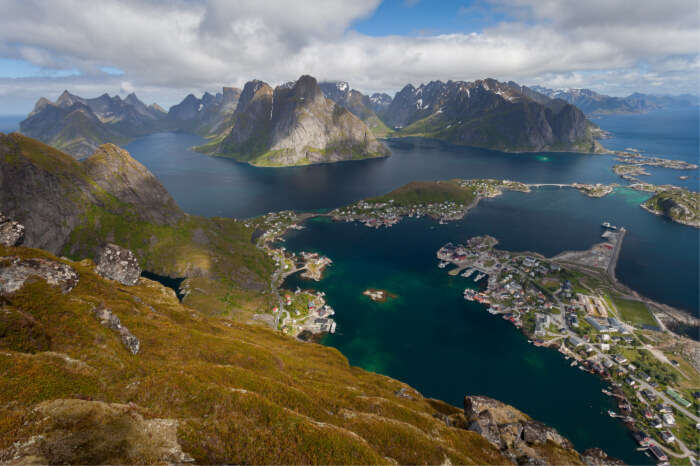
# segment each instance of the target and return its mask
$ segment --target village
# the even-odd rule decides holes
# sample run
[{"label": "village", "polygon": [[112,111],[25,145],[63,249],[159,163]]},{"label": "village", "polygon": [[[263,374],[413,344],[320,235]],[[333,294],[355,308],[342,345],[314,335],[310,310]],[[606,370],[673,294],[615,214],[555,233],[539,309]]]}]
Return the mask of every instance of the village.
[{"label": "village", "polygon": [[352,222],[357,221],[370,228],[392,227],[401,221],[403,217],[415,218],[430,217],[442,223],[462,219],[468,210],[466,205],[452,201],[447,201],[439,203],[418,204],[409,206],[403,206],[395,205],[392,199],[386,202],[372,203],[361,201],[351,206],[332,211],[332,217],[334,221]]},{"label": "village", "polygon": [[[324,293],[298,289],[293,292],[281,289],[284,280],[292,274],[300,272],[303,278],[317,281],[321,280],[324,270],[332,263],[331,259],[314,252],[301,252],[297,254],[289,251],[280,244],[284,241],[282,237],[288,230],[297,230],[305,228],[299,224],[308,216],[299,216],[291,210],[268,214],[255,220],[259,233],[255,238],[258,247],[266,251],[276,265],[271,284],[271,290],[276,302],[269,315],[259,315],[260,320],[266,321],[274,328],[301,339],[310,340],[326,333],[335,333],[336,323],[331,317],[335,311],[325,302]],[[252,222],[248,226],[253,226]]]},{"label": "village", "polygon": [[[659,349],[660,343],[671,340],[663,331],[663,324],[639,302],[634,302],[615,293],[605,280],[615,264],[624,233],[607,225],[601,235],[606,241],[586,251],[567,252],[550,259],[538,255],[513,253],[495,248],[499,241],[489,236],[472,237],[463,245],[447,244],[437,251],[438,268],[450,268],[448,274],[461,276],[467,279],[464,300],[482,303],[489,313],[500,316],[522,330],[532,344],[557,349],[575,367],[602,377],[611,385],[603,392],[617,400],[618,410],[607,413],[625,422],[638,444],[659,462],[697,459],[700,434],[700,425],[698,371],[683,359]],[[598,270],[596,275],[586,270]]]}]

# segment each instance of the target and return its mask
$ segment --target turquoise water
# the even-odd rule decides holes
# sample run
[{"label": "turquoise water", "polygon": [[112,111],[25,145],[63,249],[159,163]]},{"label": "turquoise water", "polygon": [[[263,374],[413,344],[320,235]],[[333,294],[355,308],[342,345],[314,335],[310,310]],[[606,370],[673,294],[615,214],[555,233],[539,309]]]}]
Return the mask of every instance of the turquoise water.
[{"label": "turquoise water", "polygon": [[[464,241],[467,237],[488,232],[501,240],[503,247],[524,250],[538,250],[548,254],[588,246],[598,240],[600,228],[579,228],[585,221],[576,215],[564,216],[548,231],[543,231],[537,215],[523,224],[520,212],[510,212],[515,206],[524,207],[522,215],[529,215],[536,201],[523,206],[526,194],[511,193],[500,199],[493,199],[478,207],[462,221],[442,226],[430,220],[405,220],[391,229],[373,230],[357,224],[334,223],[325,219],[308,221],[308,229],[287,234],[286,245],[290,250],[313,250],[329,256],[334,262],[320,282],[311,282],[292,275],[285,286],[323,290],[336,312],[337,332],[324,338],[323,343],[337,348],[355,365],[400,379],[414,386],[426,396],[439,398],[461,407],[464,395],[474,394],[490,396],[511,404],[557,429],[581,449],[597,446],[633,465],[650,461],[635,450],[636,445],[623,425],[607,416],[606,411],[615,405],[600,392],[605,385],[596,377],[571,367],[556,351],[532,346],[512,324],[489,314],[478,304],[465,301],[461,294],[468,281],[460,277],[450,277],[445,270],[436,267],[435,251],[447,241]],[[385,303],[376,303],[361,294],[367,288],[384,288],[398,297]],[[547,218],[560,211],[556,205],[543,207]],[[552,193],[530,194],[541,201]],[[572,223],[560,234],[555,232],[565,223]],[[563,191],[555,194],[570,197]]]}]

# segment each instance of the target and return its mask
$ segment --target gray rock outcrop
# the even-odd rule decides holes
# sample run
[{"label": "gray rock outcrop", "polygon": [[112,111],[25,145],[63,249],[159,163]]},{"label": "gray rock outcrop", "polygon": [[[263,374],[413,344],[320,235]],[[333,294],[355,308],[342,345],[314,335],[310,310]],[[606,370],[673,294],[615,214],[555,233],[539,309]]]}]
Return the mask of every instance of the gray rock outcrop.
[{"label": "gray rock outcrop", "polygon": [[119,335],[122,342],[127,349],[133,354],[138,354],[140,347],[140,340],[130,332],[128,328],[123,325],[118,317],[108,308],[101,306],[93,309],[93,313],[100,323],[100,324],[114,331]]},{"label": "gray rock outcrop", "polygon": [[562,455],[572,454],[580,462],[582,458],[575,450],[570,441],[559,434],[556,430],[530,418],[513,407],[493,399],[480,396],[466,396],[464,402],[464,411],[468,429],[477,432],[495,446],[505,455],[511,458],[518,464],[547,464],[551,462],[550,456],[552,448],[557,449]]},{"label": "gray rock outcrop", "polygon": [[299,165],[386,156],[390,153],[383,144],[377,140],[364,122],[343,107],[326,98],[315,79],[309,76],[303,76],[291,86],[279,86],[274,90],[262,81],[251,81],[245,85],[231,123],[232,129],[217,149],[218,153],[258,165]]},{"label": "gray rock outcrop", "polygon": [[0,259],[0,296],[7,296],[17,291],[23,287],[28,279],[35,277],[42,279],[51,285],[59,287],[64,294],[69,292],[78,284],[79,278],[78,272],[68,265],[60,262],[39,258],[20,259],[19,257],[4,257]]},{"label": "gray rock outcrop", "polygon": [[128,286],[132,286],[137,284],[141,274],[141,270],[137,259],[133,252],[114,244],[107,244],[99,252],[96,259],[96,272],[103,277],[113,280]]},{"label": "gray rock outcrop", "polygon": [[0,214],[0,245],[11,247],[21,245],[24,239],[25,227],[21,224],[8,218],[1,213]]}]

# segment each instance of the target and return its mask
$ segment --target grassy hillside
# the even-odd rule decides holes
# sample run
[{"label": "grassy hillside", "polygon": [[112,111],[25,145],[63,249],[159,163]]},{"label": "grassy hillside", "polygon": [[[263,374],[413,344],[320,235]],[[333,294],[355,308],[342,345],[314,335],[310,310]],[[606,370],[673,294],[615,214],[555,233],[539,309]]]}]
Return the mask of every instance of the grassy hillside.
[{"label": "grassy hillside", "polygon": [[[503,463],[508,461],[479,434],[445,424],[442,414],[458,415],[459,409],[423,397],[400,382],[350,366],[336,349],[300,342],[266,329],[209,317],[181,304],[170,290],[144,278],[136,287],[123,287],[95,275],[91,261],[76,263],[59,259],[38,250],[0,247],[0,256],[41,257],[70,264],[81,274],[77,287],[67,295],[39,280],[3,299],[0,320],[0,452],[39,433],[45,437],[35,443],[39,462],[61,461],[94,463],[150,462],[162,460],[157,445],[149,443],[143,424],[157,418],[177,424],[176,439],[182,449],[200,463],[324,463],[363,464],[396,461],[403,463]],[[116,333],[98,323],[91,310],[99,305],[111,309],[141,342],[141,350],[134,356],[123,347]],[[408,397],[396,396],[402,388]]]},{"label": "grassy hillside", "polygon": [[648,200],[642,204],[645,209],[658,215],[662,215],[676,222],[691,226],[700,227],[700,194],[683,189],[671,189],[658,192]]},{"label": "grassy hillside", "polygon": [[[207,312],[235,316],[246,320],[254,312],[267,307],[269,281],[273,268],[272,262],[264,252],[256,248],[252,242],[253,229],[234,219],[212,218],[184,215],[168,196],[160,206],[131,204],[117,198],[121,192],[158,193],[162,188],[148,171],[125,153],[115,164],[142,167],[145,182],[139,186],[131,186],[120,177],[113,177],[108,191],[100,187],[89,175],[86,168],[92,162],[82,163],[63,153],[33,139],[15,134],[0,138],[0,179],[9,178],[16,180],[17,184],[5,184],[0,193],[0,207],[5,213],[27,225],[29,245],[52,245],[53,251],[76,260],[94,257],[100,245],[106,242],[114,242],[134,251],[144,269],[162,275],[187,278],[185,284],[191,291],[184,301],[206,306]],[[154,216],[165,218],[162,222],[153,221]],[[44,243],[49,235],[55,236],[49,243]]]},{"label": "grassy hillside", "polygon": [[475,198],[475,193],[471,187],[462,187],[457,181],[452,180],[448,181],[417,181],[409,183],[385,195],[366,200],[370,203],[387,202],[392,199],[394,205],[400,206],[420,204],[439,203],[450,201],[466,204],[471,203]]}]

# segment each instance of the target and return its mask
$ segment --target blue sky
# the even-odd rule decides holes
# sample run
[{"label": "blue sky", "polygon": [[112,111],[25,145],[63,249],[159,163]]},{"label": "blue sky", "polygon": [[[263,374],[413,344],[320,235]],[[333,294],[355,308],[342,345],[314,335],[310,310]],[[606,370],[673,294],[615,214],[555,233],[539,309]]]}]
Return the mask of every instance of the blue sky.
[{"label": "blue sky", "polygon": [[506,15],[489,4],[483,1],[457,1],[453,0],[435,1],[388,0],[381,3],[369,18],[359,20],[351,27],[361,33],[377,37],[388,35],[406,35],[411,36],[440,34],[482,32],[486,28],[506,19]]},{"label": "blue sky", "polygon": [[291,9],[288,0],[127,0],[0,0],[0,114],[27,113],[41,95],[54,100],[64,89],[88,97],[107,93],[124,95],[135,91],[143,100],[170,106],[189,93],[201,94],[228,85],[242,86],[249,79],[261,79],[275,85],[308,73],[322,80],[344,80],[363,92],[395,92],[408,83],[416,85],[433,80],[473,80],[487,77],[555,88],[584,87],[612,95],[627,95],[636,91],[651,93],[697,93],[700,70],[700,12],[697,0],[636,0],[632,9],[628,0],[474,0],[470,1],[384,0],[301,0]]}]

